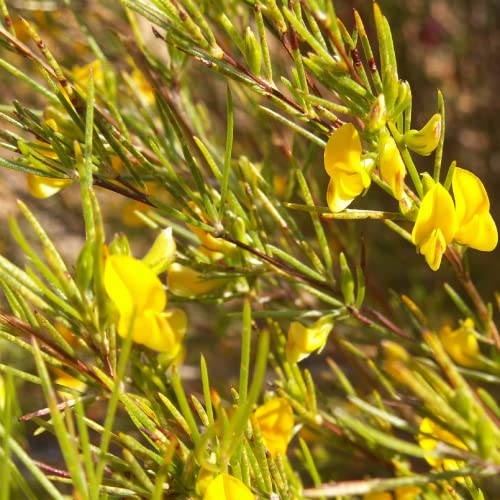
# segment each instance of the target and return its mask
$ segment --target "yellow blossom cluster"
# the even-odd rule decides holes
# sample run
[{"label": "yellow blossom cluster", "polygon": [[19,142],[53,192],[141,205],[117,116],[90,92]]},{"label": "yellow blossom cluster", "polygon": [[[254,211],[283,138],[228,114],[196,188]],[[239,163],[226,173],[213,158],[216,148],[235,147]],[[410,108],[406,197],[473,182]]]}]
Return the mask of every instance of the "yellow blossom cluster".
[{"label": "yellow blossom cluster", "polygon": [[412,233],[412,240],[426,260],[432,270],[438,270],[442,257],[448,245],[454,240],[458,243],[478,250],[487,251],[493,250],[498,242],[498,232],[494,221],[490,213],[490,205],[487,193],[480,179],[471,172],[461,168],[456,167],[453,176],[452,185],[455,203],[447,190],[439,183],[435,183],[423,198]]},{"label": "yellow blossom cluster", "polygon": [[[426,451],[431,451],[435,450],[439,442],[443,442],[449,446],[461,449],[467,449],[464,443],[450,432],[439,425],[429,418],[425,417],[422,421],[419,428],[418,442],[421,448]],[[443,458],[443,459],[429,456],[424,459],[433,467],[440,468],[444,470],[450,471],[459,469],[461,466],[460,462],[454,459]]]},{"label": "yellow blossom cluster", "polygon": [[166,312],[167,296],[160,280],[150,267],[139,260],[127,255],[112,255],[107,258],[104,273],[104,284],[106,291],[119,313],[119,320],[117,330],[120,336],[126,337],[130,334],[133,340],[138,343],[157,351],[167,353],[174,357],[178,354],[187,326],[187,318],[184,312],[178,308]]},{"label": "yellow blossom cluster", "polygon": [[133,341],[160,352],[167,353],[173,360],[180,352],[187,325],[186,313],[179,309],[164,311],[167,304],[167,292],[158,275],[167,271],[167,285],[169,292],[180,297],[195,297],[207,294],[227,284],[227,279],[221,278],[205,279],[201,273],[175,261],[177,248],[171,228],[167,228],[159,234],[148,253],[140,260],[128,254],[110,254],[105,259],[103,281],[104,287],[118,313],[117,330],[120,336],[127,337],[130,333]]},{"label": "yellow blossom cluster", "polygon": [[286,356],[288,361],[292,363],[301,361],[307,357],[313,352],[322,350],[326,343],[329,335],[333,327],[333,319],[330,317],[324,317],[319,320],[309,327],[304,326],[303,324],[297,321],[293,321],[290,325],[288,333],[288,338],[286,348]]},{"label": "yellow blossom cluster", "polygon": [[[446,188],[440,183],[429,180],[430,185],[421,202],[412,233],[412,240],[433,271],[438,269],[447,247],[452,241],[482,251],[492,251],[498,243],[498,232],[494,221],[490,213],[490,202],[486,191],[480,179],[470,171],[452,165],[453,170],[452,185],[454,200]],[[375,162],[368,157],[363,158],[361,140],[358,132],[352,123],[346,123],[337,129],[330,137],[324,152],[324,163],[326,171],[330,178],[327,191],[327,202],[331,212],[339,212],[348,207],[354,199],[363,193],[370,186]],[[403,199],[406,168],[397,143],[385,128],[380,134],[378,145],[378,160],[380,177],[389,187],[394,197],[398,200]],[[403,137],[405,146],[421,155],[429,155],[437,146],[441,132],[441,116],[436,113],[421,130],[409,130]]]}]

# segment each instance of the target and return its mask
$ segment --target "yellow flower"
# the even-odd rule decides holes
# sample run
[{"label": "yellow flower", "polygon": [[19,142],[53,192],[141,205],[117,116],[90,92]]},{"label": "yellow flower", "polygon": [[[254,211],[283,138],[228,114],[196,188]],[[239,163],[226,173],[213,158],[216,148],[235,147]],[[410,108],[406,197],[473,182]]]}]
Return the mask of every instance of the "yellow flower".
[{"label": "yellow flower", "polygon": [[455,208],[451,196],[441,184],[436,183],[427,193],[423,198],[412,233],[412,241],[416,245],[419,252],[425,256],[427,262],[431,269],[435,271],[439,268],[441,262],[442,256],[446,250],[447,245],[452,241],[457,229],[457,218],[455,212]]},{"label": "yellow flower", "polygon": [[[426,417],[422,421],[419,428],[420,433],[417,437],[420,447],[425,451],[433,451],[437,446],[440,441],[450,446],[462,449],[467,449],[464,443],[451,433],[437,424],[431,419]],[[425,460],[433,467],[438,467],[448,471],[456,470],[461,467],[461,463],[454,459],[445,459],[429,457],[425,457]]]},{"label": "yellow flower", "polygon": [[457,363],[466,367],[472,367],[477,366],[480,353],[478,342],[473,332],[474,324],[472,320],[468,318],[463,323],[458,329],[453,330],[448,326],[443,327],[440,331],[440,339],[448,355]]},{"label": "yellow flower", "polygon": [[498,240],[498,235],[497,228],[493,219],[489,212],[490,206],[488,195],[481,180],[470,171],[456,167],[454,171],[452,182],[453,191],[455,202],[458,225],[458,230],[455,236],[457,242],[475,249],[485,251],[491,251],[497,246]]},{"label": "yellow flower", "polygon": [[353,124],[347,123],[338,128],[330,137],[326,146],[324,154],[324,163],[325,169],[330,177],[327,194],[327,202],[329,207],[332,212],[338,212],[343,210],[358,196],[366,189],[370,186],[371,181],[369,173],[364,169],[361,163],[362,146],[359,135]]},{"label": "yellow flower", "polygon": [[284,455],[291,439],[294,423],[294,418],[292,408],[286,399],[281,397],[276,397],[259,406],[254,413],[255,419],[262,433],[264,443],[271,456],[279,454]]},{"label": "yellow flower", "polygon": [[394,500],[392,499],[401,500],[413,500],[423,491],[419,488],[414,486],[407,486],[405,487],[397,488],[392,494],[389,492],[379,492],[369,493],[363,496],[363,500]]},{"label": "yellow flower", "polygon": [[409,130],[404,136],[404,141],[407,147],[413,151],[421,155],[426,156],[430,155],[437,147],[441,134],[441,114],[434,114],[422,129],[418,130]]},{"label": "yellow flower", "polygon": [[299,322],[293,321],[290,325],[288,333],[288,339],[286,347],[286,357],[289,362],[298,362],[306,358],[314,351],[322,349],[326,342],[333,326],[333,321],[330,316],[319,320],[308,328],[303,325]]},{"label": "yellow flower", "polygon": [[67,391],[63,389],[58,389],[57,392],[61,398],[65,400],[72,399],[76,398],[76,393],[84,393],[87,387],[87,385],[82,381],[68,374],[62,370],[57,369],[53,368],[54,372],[59,376],[55,379],[55,383],[66,388],[71,389]]},{"label": "yellow flower", "polygon": [[[35,174],[27,174],[27,185],[29,193],[35,198],[44,199],[52,196],[73,182],[71,179],[63,178],[55,178],[37,175]],[[57,153],[53,150],[52,146],[44,141],[36,139],[34,149],[43,156],[50,159],[58,159]],[[55,132],[59,131],[57,123],[53,118],[49,118],[44,123]]]},{"label": "yellow flower", "polygon": [[53,178],[31,174],[27,174],[27,184],[29,193],[35,198],[44,199],[52,196],[72,183],[72,180],[64,178]]},{"label": "yellow flower", "polygon": [[413,500],[419,496],[422,492],[423,491],[419,488],[415,486],[404,486],[406,487],[397,488],[394,493],[395,495],[396,500]]},{"label": "yellow flower", "polygon": [[[215,237],[210,233],[199,227],[188,224],[188,226],[200,241],[202,252],[214,261],[232,253],[236,248],[235,244],[225,241],[224,239]],[[195,214],[199,217],[202,222],[207,223],[207,219],[206,218],[198,206],[193,202],[189,202],[188,204]]]},{"label": "yellow flower", "polygon": [[86,65],[82,66],[72,66],[72,72],[73,78],[80,91],[85,94],[87,90],[88,85],[91,71],[95,88],[96,87],[103,87],[105,82],[103,68],[100,60],[97,59],[92,62]]},{"label": "yellow flower", "polygon": [[203,500],[255,500],[255,496],[247,486],[240,480],[226,473],[221,473],[212,480],[208,486],[203,497]]},{"label": "yellow flower", "polygon": [[389,492],[383,491],[381,492],[377,492],[369,493],[365,495],[363,495],[363,500],[393,500],[393,495]]},{"label": "yellow flower", "polygon": [[155,103],[155,95],[153,89],[147,80],[144,76],[142,72],[137,69],[134,69],[131,75],[131,82],[138,93],[144,100],[149,107]]},{"label": "yellow flower", "polygon": [[401,200],[403,194],[404,180],[406,173],[406,168],[396,143],[392,137],[388,134],[382,134],[379,141],[379,148],[380,154],[379,158],[380,174],[383,180],[388,183],[396,200]]},{"label": "yellow flower", "polygon": [[189,297],[207,294],[225,285],[228,280],[221,278],[204,279],[201,273],[193,269],[178,263],[174,263],[170,265],[167,276],[167,281],[168,289],[175,295],[182,297]]},{"label": "yellow flower", "polygon": [[410,360],[410,354],[398,343],[387,340],[383,340],[381,344],[384,351],[384,364],[383,364],[385,371],[391,375],[397,381],[404,383],[402,376],[402,371],[408,364]]},{"label": "yellow flower", "polygon": [[106,260],[104,272],[104,284],[106,291],[116,307],[119,314],[118,333],[123,337],[127,337],[131,328],[133,340],[150,348],[174,356],[179,352],[187,325],[187,319],[185,314],[182,310],[176,309],[164,312],[167,301],[167,296],[161,282],[152,269],[138,259],[124,255],[111,255]]}]

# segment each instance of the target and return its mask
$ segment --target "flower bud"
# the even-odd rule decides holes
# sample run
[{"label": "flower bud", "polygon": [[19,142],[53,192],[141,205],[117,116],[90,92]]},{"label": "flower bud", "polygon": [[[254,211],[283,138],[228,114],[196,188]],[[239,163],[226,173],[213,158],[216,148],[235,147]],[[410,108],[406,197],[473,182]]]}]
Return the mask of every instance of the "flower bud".
[{"label": "flower bud", "polygon": [[411,88],[408,82],[404,80],[399,81],[398,93],[391,116],[394,121],[399,117],[401,113],[407,109],[411,102],[412,98],[411,92]]},{"label": "flower bud", "polygon": [[428,156],[435,150],[439,142],[441,135],[441,115],[436,113],[429,120],[420,130],[416,130],[412,129],[404,134],[404,142],[409,149],[423,156]]},{"label": "flower bud", "polygon": [[258,76],[260,75],[261,64],[262,58],[262,53],[260,45],[257,40],[253,32],[248,25],[245,32],[245,40],[246,56],[248,64],[252,73]]},{"label": "flower bud", "polygon": [[27,184],[29,193],[34,197],[40,199],[48,198],[56,194],[61,190],[71,184],[72,180],[65,178],[54,178],[36,175],[37,174],[27,174]]},{"label": "flower bud", "polygon": [[345,256],[344,253],[341,252],[339,256],[340,272],[340,285],[344,300],[345,304],[353,304],[355,299],[354,296],[354,280],[350,269]]},{"label": "flower bud", "polygon": [[474,367],[478,365],[480,353],[478,342],[474,334],[474,324],[472,320],[468,318],[463,323],[458,329],[453,330],[448,326],[443,327],[439,332],[440,339],[448,355],[457,363],[466,367]]},{"label": "flower bud", "polygon": [[172,232],[172,228],[168,227],[160,232],[147,254],[143,257],[142,262],[152,269],[155,274],[159,274],[167,270],[170,265],[174,262],[176,253],[176,244]]},{"label": "flower bud", "polygon": [[397,69],[391,66],[387,66],[384,71],[382,76],[383,84],[383,88],[387,110],[391,114],[398,96],[399,90],[399,81],[397,71]]},{"label": "flower bud", "polygon": [[478,448],[480,453],[481,458],[485,459],[489,459],[495,451],[496,449],[495,443],[497,442],[497,435],[496,428],[490,418],[484,413],[481,418],[478,420],[476,428]]},{"label": "flower bud", "polygon": [[384,94],[380,94],[373,103],[369,114],[367,126],[368,131],[375,133],[381,130],[385,126],[386,122],[386,107],[385,98]]},{"label": "flower bud", "polygon": [[292,436],[294,424],[294,417],[292,408],[286,399],[281,397],[275,397],[257,408],[254,414],[255,419],[261,431],[264,443],[271,456],[279,455],[284,455]]},{"label": "flower bud", "polygon": [[436,184],[434,180],[431,175],[430,176],[427,172],[423,172],[421,176],[422,180],[424,194],[425,194],[431,190],[435,185]]},{"label": "flower bud", "polygon": [[192,297],[207,294],[223,286],[227,283],[227,279],[221,278],[217,278],[205,279],[201,273],[191,268],[178,263],[173,263],[169,268],[167,279],[167,283],[169,291],[178,296],[183,297]]},{"label": "flower bud", "polygon": [[254,500],[255,496],[247,486],[240,480],[226,473],[222,473],[217,476],[209,483],[202,500]]},{"label": "flower bud", "polygon": [[123,234],[116,234],[113,239],[109,245],[109,254],[114,255],[131,255],[130,245],[127,237]]},{"label": "flower bud", "polygon": [[286,349],[286,357],[289,362],[298,362],[304,359],[314,352],[322,349],[326,343],[329,335],[333,327],[334,322],[331,316],[322,318],[309,327],[303,326],[300,322],[294,321],[290,324]]},{"label": "flower bud", "polygon": [[387,133],[382,133],[379,142],[379,158],[380,174],[383,180],[388,183],[396,200],[401,200],[403,195],[404,179],[406,175],[406,168],[397,145],[392,136]]},{"label": "flower bud", "polygon": [[86,290],[91,282],[93,276],[94,266],[94,242],[88,240],[84,245],[77,259],[76,266],[76,282],[81,290]]}]

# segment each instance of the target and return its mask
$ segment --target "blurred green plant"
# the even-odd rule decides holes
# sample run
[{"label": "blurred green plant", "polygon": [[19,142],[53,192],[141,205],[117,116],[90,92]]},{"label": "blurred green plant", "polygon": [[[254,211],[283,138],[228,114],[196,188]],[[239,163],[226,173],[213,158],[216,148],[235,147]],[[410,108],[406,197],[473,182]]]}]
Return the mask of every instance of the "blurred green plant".
[{"label": "blurred green plant", "polygon": [[[11,17],[6,2],[0,2],[5,24],[0,30],[1,68],[36,94],[41,105],[3,104],[0,165],[26,174],[28,192],[42,200],[78,183],[86,240],[73,266],[68,266],[55,243],[25,203],[18,205],[38,243],[12,218],[10,229],[26,260],[23,268],[0,255],[0,282],[8,307],[0,313],[0,338],[33,357],[36,373],[0,362],[1,499],[20,493],[36,499],[39,491],[59,499],[69,492],[79,498],[253,498],[484,498],[500,468],[500,414],[495,386],[500,381],[500,337],[493,318],[493,305],[482,298],[469,271],[467,247],[491,252],[499,241],[487,193],[479,177],[453,163],[445,173],[442,168],[445,122],[444,99],[438,92],[438,110],[420,130],[412,128],[412,89],[399,75],[390,24],[374,2],[378,63],[359,13],[351,30],[336,17],[332,1],[225,0],[217,2],[123,0],[102,8],[102,18],[117,20],[110,36],[117,54],[108,54],[100,32],[71,2],[44,27]],[[443,288],[456,305],[458,328],[436,326],[409,296],[386,293],[396,305],[390,311],[380,308],[366,285],[365,244],[359,252],[356,237],[344,237],[335,220],[378,220],[422,254],[435,272],[445,258],[464,291]],[[53,466],[29,456],[22,444],[23,427],[12,423],[21,413],[15,387],[35,383],[46,405],[19,417],[53,436],[63,457]],[[96,188],[130,200],[123,220],[158,236],[142,260],[134,257],[126,235],[107,239]],[[209,379],[210,364],[220,362],[208,349],[198,355],[189,339],[202,322],[213,339],[238,334],[239,367],[233,381]],[[39,33],[58,18],[73,20],[94,61],[67,69]],[[185,358],[200,364],[197,389],[187,386]],[[386,201],[359,200],[370,189],[387,193]],[[417,170],[413,154],[433,158],[425,172]],[[214,100],[225,99],[225,117],[220,117]],[[323,151],[324,169],[316,166]],[[369,208],[346,208],[359,202]],[[180,307],[165,309],[168,300]]]}]

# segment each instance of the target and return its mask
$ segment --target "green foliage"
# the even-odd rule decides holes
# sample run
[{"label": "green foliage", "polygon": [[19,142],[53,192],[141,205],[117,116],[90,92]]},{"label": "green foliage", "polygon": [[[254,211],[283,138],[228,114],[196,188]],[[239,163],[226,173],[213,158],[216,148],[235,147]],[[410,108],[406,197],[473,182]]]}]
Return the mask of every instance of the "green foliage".
[{"label": "green foliage", "polygon": [[[98,20],[86,16],[73,1],[57,11],[34,16],[36,22],[19,21],[6,1],[0,4],[6,23],[0,30],[2,74],[31,93],[1,107],[1,165],[27,176],[30,194],[43,199],[66,189],[79,198],[86,241],[70,265],[62,255],[62,247],[27,203],[18,202],[23,221],[10,220],[10,230],[25,260],[0,255],[0,283],[4,296],[0,314],[0,498],[74,495],[83,499],[116,498],[212,498],[208,486],[224,472],[260,498],[390,498],[403,498],[485,498],[481,489],[495,491],[500,463],[500,412],[497,401],[500,372],[500,337],[494,321],[494,305],[482,298],[469,271],[467,246],[485,251],[495,244],[488,197],[479,178],[469,182],[471,195],[460,195],[459,176],[473,175],[453,164],[442,173],[445,121],[444,98],[438,93],[436,114],[420,130],[412,129],[412,92],[409,83],[400,79],[390,22],[374,3],[374,41],[356,11],[352,29],[337,18],[331,1],[223,0],[125,0],[100,5]],[[372,290],[366,256],[377,234],[359,244],[358,224],[363,220],[397,236],[395,245],[415,244],[433,270],[448,265],[457,278],[436,291],[454,302],[455,317],[450,325],[439,324],[404,291]],[[36,460],[25,451],[30,420],[57,445],[61,459]],[[127,257],[150,272],[139,275],[124,267],[109,281],[111,255]],[[428,201],[438,185],[451,208],[447,214]],[[144,245],[145,235],[156,242],[141,262],[130,249]],[[433,155],[422,172],[414,157]],[[16,393],[37,393],[33,401],[17,401]],[[16,364],[18,353],[29,354],[32,363]],[[430,273],[416,254],[411,265]],[[73,35],[83,47],[66,46]],[[186,337],[179,318],[189,318]],[[176,346],[155,351],[145,345]],[[326,339],[325,325],[335,324]]]}]

